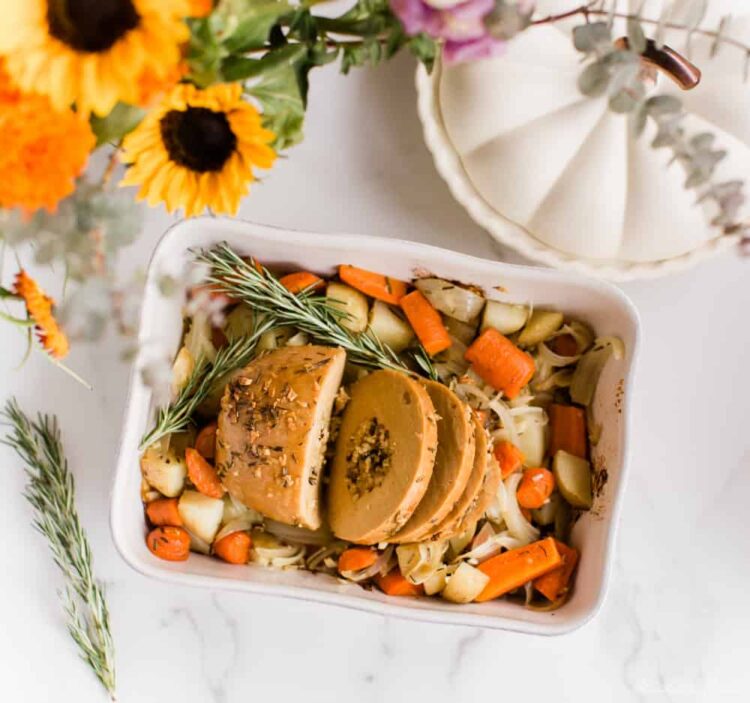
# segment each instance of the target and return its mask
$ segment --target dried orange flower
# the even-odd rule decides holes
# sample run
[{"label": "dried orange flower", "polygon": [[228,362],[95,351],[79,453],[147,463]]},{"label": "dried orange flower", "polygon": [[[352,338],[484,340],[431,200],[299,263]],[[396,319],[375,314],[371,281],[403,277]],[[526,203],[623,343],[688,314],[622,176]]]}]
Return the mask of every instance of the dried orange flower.
[{"label": "dried orange flower", "polygon": [[22,268],[16,275],[14,287],[15,293],[24,299],[29,318],[34,321],[40,343],[55,359],[60,359],[66,356],[69,350],[69,342],[66,336],[59,326],[53,314],[54,300],[46,295],[38,285]]},{"label": "dried orange flower", "polygon": [[3,105],[15,102],[20,98],[21,93],[6,71],[4,60],[0,55],[0,105]]},{"label": "dried orange flower", "polygon": [[188,0],[189,9],[188,16],[191,17],[198,18],[205,17],[211,13],[213,9],[214,1],[212,0]]},{"label": "dried orange flower", "polygon": [[42,207],[54,212],[59,201],[74,191],[76,178],[85,168],[89,153],[94,148],[96,140],[88,122],[70,109],[55,111],[46,97],[35,95],[19,95],[17,99],[4,102],[0,111],[0,207],[10,208],[18,207],[28,213]]}]

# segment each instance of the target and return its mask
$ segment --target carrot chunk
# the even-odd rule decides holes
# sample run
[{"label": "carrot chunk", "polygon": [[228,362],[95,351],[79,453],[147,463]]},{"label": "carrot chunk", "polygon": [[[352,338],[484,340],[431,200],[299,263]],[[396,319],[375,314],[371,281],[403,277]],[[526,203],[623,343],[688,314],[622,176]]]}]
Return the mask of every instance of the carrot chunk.
[{"label": "carrot chunk", "polygon": [[569,588],[570,580],[578,562],[579,556],[579,551],[559,541],[556,541],[556,546],[562,557],[562,565],[535,579],[533,583],[535,589],[541,593],[551,601],[557,600],[566,593]]},{"label": "carrot chunk", "polygon": [[227,535],[213,544],[213,552],[223,560],[232,564],[245,564],[249,561],[252,544],[252,538],[247,532],[239,531]]},{"label": "carrot chunk", "polygon": [[551,404],[548,409],[550,425],[550,437],[549,454],[553,457],[557,451],[562,449],[568,453],[584,459],[587,457],[587,436],[585,411],[581,408],[569,405]]},{"label": "carrot chunk", "polygon": [[301,271],[288,274],[280,278],[279,282],[292,293],[298,293],[304,290],[319,290],[325,286],[325,281],[318,276],[310,272],[305,271]]},{"label": "carrot chunk", "polygon": [[420,291],[416,290],[401,298],[400,305],[413,329],[422,345],[429,355],[434,355],[449,348],[452,344],[452,340],[437,311]]},{"label": "carrot chunk", "polygon": [[480,603],[503,595],[548,572],[561,565],[562,559],[555,542],[551,536],[525,546],[504,552],[481,563],[477,568],[491,578],[482,592],[475,600]]},{"label": "carrot chunk", "polygon": [[190,536],[183,528],[172,526],[159,526],[149,533],[146,540],[149,550],[156,556],[164,560],[171,561],[184,561],[188,559],[190,548]]},{"label": "carrot chunk", "polygon": [[501,469],[501,473],[503,480],[521,468],[525,460],[523,453],[513,443],[506,441],[500,441],[493,447],[493,454]]},{"label": "carrot chunk", "polygon": [[340,556],[338,562],[338,568],[339,572],[350,571],[358,571],[366,568],[374,564],[378,557],[377,553],[371,549],[363,548],[351,548],[344,551]]},{"label": "carrot chunk", "polygon": [[198,491],[209,497],[216,498],[221,498],[225,491],[223,486],[214,467],[194,448],[186,448],[185,454],[188,476]]},{"label": "carrot chunk", "polygon": [[150,522],[156,526],[172,526],[181,527],[183,522],[178,509],[178,498],[163,498],[149,502],[146,507],[147,516]]},{"label": "carrot chunk", "polygon": [[401,299],[406,294],[407,286],[405,282],[349,265],[340,265],[339,270],[339,277],[345,283],[367,295],[391,304],[398,305]]},{"label": "carrot chunk", "polygon": [[386,576],[376,575],[375,580],[378,586],[386,595],[393,596],[419,596],[424,592],[422,586],[413,584],[406,579],[400,572],[398,568],[393,568]]},{"label": "carrot chunk", "polygon": [[534,374],[535,366],[533,358],[514,344],[494,328],[487,328],[471,345],[465,353],[464,358],[471,363],[476,373],[486,382],[499,391],[503,391],[508,398],[512,399],[518,396],[522,388],[528,384]]},{"label": "carrot chunk", "polygon": [[217,422],[212,422],[201,429],[196,438],[195,443],[195,448],[205,459],[212,460],[215,456],[215,449],[217,426]]},{"label": "carrot chunk", "polygon": [[541,508],[551,495],[555,487],[555,479],[553,473],[545,468],[530,468],[525,471],[517,490],[517,500],[520,508],[533,509]]}]

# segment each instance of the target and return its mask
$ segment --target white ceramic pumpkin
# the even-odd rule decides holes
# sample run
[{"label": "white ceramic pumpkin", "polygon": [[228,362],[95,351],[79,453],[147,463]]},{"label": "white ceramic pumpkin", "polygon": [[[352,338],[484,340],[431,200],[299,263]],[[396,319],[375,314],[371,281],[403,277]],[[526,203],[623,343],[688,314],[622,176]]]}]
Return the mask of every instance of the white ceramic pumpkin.
[{"label": "white ceramic pumpkin", "polygon": [[[533,27],[511,41],[505,56],[445,68],[439,65],[430,77],[423,70],[418,74],[419,106],[428,145],[434,153],[437,167],[458,199],[476,220],[502,242],[543,263],[580,270],[619,280],[658,275],[683,267],[733,244],[735,239],[722,235],[708,224],[714,213],[707,207],[695,205],[695,193],[684,189],[685,172],[679,164],[668,165],[672,152],[649,146],[656,128],[651,124],[639,139],[630,133],[627,117],[610,112],[605,100],[582,97],[576,85],[582,58],[572,45],[571,28],[582,21],[579,16],[575,21]],[[691,91],[682,91],[660,73],[654,91],[678,94],[691,116],[684,123],[690,134],[711,130],[730,155],[717,167],[716,179],[750,179],[750,83],[743,81],[743,53],[725,45],[714,59],[709,59],[710,39],[693,36],[690,57],[703,73],[701,84]],[[734,0],[713,0],[703,26],[718,26],[719,17],[739,8]],[[581,0],[547,0],[538,3],[538,17],[576,7]],[[733,18],[728,35],[750,42],[750,14]],[[685,33],[667,31],[664,42],[687,56]],[[649,0],[643,10],[643,17],[659,17],[662,0]],[[623,10],[640,5],[640,0],[620,3]],[[613,36],[625,35],[624,24],[615,25]]]}]

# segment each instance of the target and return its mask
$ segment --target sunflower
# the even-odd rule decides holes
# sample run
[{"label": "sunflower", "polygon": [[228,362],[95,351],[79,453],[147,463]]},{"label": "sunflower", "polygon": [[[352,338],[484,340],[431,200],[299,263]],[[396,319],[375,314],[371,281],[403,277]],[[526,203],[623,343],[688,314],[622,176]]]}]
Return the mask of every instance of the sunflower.
[{"label": "sunflower", "polygon": [[146,199],[151,206],[163,201],[170,213],[182,206],[187,217],[197,215],[209,206],[216,213],[236,213],[241,199],[248,191],[248,185],[254,178],[252,167],[271,168],[276,155],[269,145],[275,135],[262,127],[260,115],[254,106],[241,98],[242,88],[239,84],[218,84],[202,90],[190,84],[180,84],[124,139],[122,159],[129,167],[120,185],[140,185],[138,199]]},{"label": "sunflower", "polygon": [[40,343],[48,352],[52,356],[57,359],[61,359],[67,355],[69,350],[69,342],[66,336],[59,326],[54,316],[53,311],[54,302],[22,268],[16,275],[14,287],[14,292],[24,300],[29,318],[34,321]]},{"label": "sunflower", "polygon": [[0,54],[5,55],[7,71],[22,90],[48,95],[58,110],[75,104],[78,110],[87,116],[91,111],[105,116],[119,100],[135,104],[138,97],[138,78],[148,70],[160,79],[167,76],[180,61],[180,44],[189,38],[189,31],[183,19],[188,13],[189,4],[184,0],[0,0]]},{"label": "sunflower", "polygon": [[3,86],[0,79],[0,207],[18,207],[27,213],[42,208],[54,211],[59,201],[74,191],[76,178],[85,168],[90,151],[94,148],[96,139],[87,120],[70,109],[54,110],[47,97],[38,95],[12,94],[10,87]]}]

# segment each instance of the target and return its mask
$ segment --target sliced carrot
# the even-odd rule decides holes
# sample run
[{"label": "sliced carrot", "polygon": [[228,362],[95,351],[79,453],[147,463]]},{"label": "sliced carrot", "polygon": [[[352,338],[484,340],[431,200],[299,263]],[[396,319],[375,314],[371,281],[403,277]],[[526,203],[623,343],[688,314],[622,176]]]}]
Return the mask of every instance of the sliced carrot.
[{"label": "sliced carrot", "polygon": [[406,579],[400,572],[398,568],[393,568],[386,576],[376,575],[375,580],[378,586],[386,595],[393,596],[418,596],[424,593],[423,586],[413,584]]},{"label": "sliced carrot", "polygon": [[550,441],[549,452],[551,457],[560,449],[581,458],[586,458],[587,454],[586,423],[585,411],[581,408],[572,405],[552,404],[548,409],[550,424]]},{"label": "sliced carrot", "polygon": [[503,480],[521,468],[525,460],[523,453],[513,443],[506,441],[501,441],[494,445],[493,452],[494,456],[500,467]]},{"label": "sliced carrot", "polygon": [[188,476],[199,492],[207,496],[214,498],[221,498],[224,494],[225,490],[214,467],[194,448],[186,448],[185,454]]},{"label": "sliced carrot", "polygon": [[551,404],[548,409],[550,425],[550,438],[549,453],[551,457],[560,449],[584,459],[587,457],[587,446],[586,415],[583,409],[575,406],[558,404]]},{"label": "sliced carrot", "polygon": [[210,460],[214,459],[215,455],[216,434],[217,430],[217,423],[214,421],[203,427],[196,437],[195,444],[195,449],[206,459]]},{"label": "sliced carrot", "polygon": [[214,543],[213,548],[213,552],[222,559],[227,562],[233,564],[245,564],[249,561],[252,544],[252,539],[249,533],[241,531],[231,533]]},{"label": "sliced carrot", "polygon": [[571,577],[576,567],[579,557],[579,552],[574,548],[568,546],[560,541],[556,541],[556,546],[562,557],[562,565],[535,579],[533,583],[535,589],[541,593],[551,601],[556,601],[567,592]]},{"label": "sliced carrot", "polygon": [[525,470],[522,478],[517,490],[517,500],[520,507],[528,509],[538,509],[548,500],[555,487],[555,479],[553,473],[545,468],[531,468]]},{"label": "sliced carrot", "polygon": [[363,269],[349,265],[339,265],[339,278],[352,287],[372,297],[397,306],[406,293],[407,289],[407,284],[401,280],[395,279]]},{"label": "sliced carrot", "polygon": [[148,548],[155,556],[168,561],[184,561],[188,559],[190,548],[190,537],[186,530],[180,527],[170,526],[159,526],[152,530],[148,535],[146,540]]},{"label": "sliced carrot", "polygon": [[318,276],[310,272],[304,271],[291,273],[281,277],[278,281],[292,293],[298,293],[304,290],[318,290],[325,287],[325,281]]},{"label": "sliced carrot", "polygon": [[452,346],[452,340],[438,312],[424,296],[420,291],[415,290],[401,298],[400,305],[419,340],[428,354],[434,355]]},{"label": "sliced carrot", "polygon": [[562,356],[573,356],[579,353],[578,350],[578,343],[573,335],[567,333],[558,336],[549,341],[546,345],[556,354]]},{"label": "sliced carrot", "polygon": [[555,542],[551,536],[528,545],[501,553],[479,564],[477,568],[491,578],[482,592],[475,600],[480,603],[503,595],[548,572],[561,565],[562,559]]},{"label": "sliced carrot", "polygon": [[465,353],[464,358],[471,363],[476,373],[485,381],[499,391],[503,391],[508,398],[512,399],[518,396],[522,388],[528,384],[534,374],[535,366],[533,358],[514,344],[494,328],[487,328],[471,345]]},{"label": "sliced carrot", "polygon": [[149,520],[154,526],[172,526],[181,527],[183,522],[178,509],[178,498],[163,498],[149,502],[146,506],[146,513]]},{"label": "sliced carrot", "polygon": [[339,572],[350,571],[358,571],[366,568],[372,565],[377,560],[378,556],[376,552],[370,549],[364,548],[351,548],[344,551],[340,556],[338,562],[338,568]]}]

